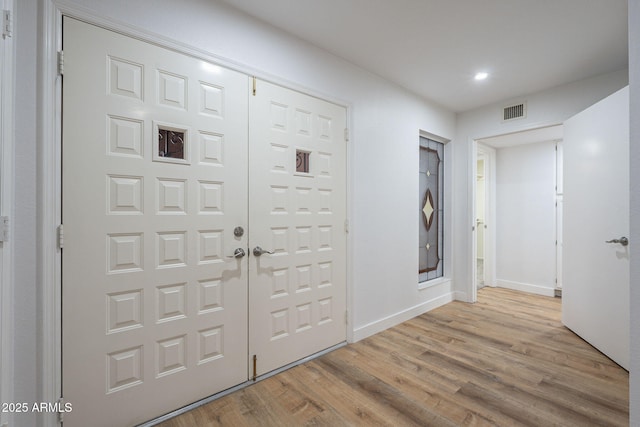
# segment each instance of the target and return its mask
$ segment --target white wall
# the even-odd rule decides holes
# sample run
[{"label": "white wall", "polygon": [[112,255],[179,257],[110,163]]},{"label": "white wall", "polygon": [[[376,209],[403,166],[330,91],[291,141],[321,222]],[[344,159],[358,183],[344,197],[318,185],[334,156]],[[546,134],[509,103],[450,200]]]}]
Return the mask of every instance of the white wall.
[{"label": "white wall", "polygon": [[550,296],[554,295],[556,273],[555,220],[555,141],[549,141],[498,149],[496,156],[496,277],[498,286]]},{"label": "white wall", "polygon": [[[352,330],[357,339],[451,299],[449,282],[419,291],[417,285],[417,244],[418,138],[420,129],[448,139],[454,136],[455,115],[349,63],[240,13],[219,2],[210,0],[149,0],[132,2],[128,0],[85,0],[77,3],[64,1],[53,4],[87,17],[98,16],[136,31],[159,34],[163,37],[221,58],[227,63],[263,77],[274,76],[280,82],[350,104],[351,123],[350,162],[351,270]],[[38,345],[43,328],[39,317],[43,306],[43,282],[52,283],[38,253],[44,237],[54,229],[39,230],[35,213],[40,209],[39,218],[45,217],[43,201],[50,196],[41,190],[47,185],[47,177],[39,175],[42,148],[53,143],[53,136],[44,131],[37,133],[35,124],[47,122],[47,117],[38,116],[43,96],[42,80],[38,80],[36,73],[42,59],[56,45],[46,32],[46,15],[41,22],[38,16],[51,5],[50,0],[19,1],[15,20],[17,48],[16,152],[15,303],[15,398],[21,401],[38,402],[38,384],[53,373],[42,371],[43,362],[35,359],[44,353]],[[19,425],[35,425],[31,416],[20,417]]]},{"label": "white wall", "polygon": [[631,279],[630,288],[631,320],[630,330],[631,340],[630,387],[630,425],[635,426],[640,425],[640,285],[640,258],[635,254],[640,240],[640,168],[636,165],[640,165],[640,0],[629,0],[629,43],[630,65],[629,69],[630,91],[630,194],[630,238],[632,254],[630,261],[630,275]]},{"label": "white wall", "polygon": [[[13,245],[14,298],[13,307],[15,332],[14,337],[14,383],[13,398],[15,402],[35,402],[37,395],[37,324],[38,320],[37,299],[38,285],[36,269],[37,191],[37,159],[36,140],[37,106],[36,83],[38,33],[37,16],[37,1],[17,1],[14,19],[14,29],[16,56],[15,91],[16,95],[14,116],[15,144],[14,215],[12,219],[14,226],[12,239]],[[19,422],[13,425],[35,425],[35,414],[20,415]]]},{"label": "white wall", "polygon": [[[620,70],[536,93],[527,95],[459,114],[457,118],[456,134],[453,154],[455,167],[454,182],[454,242],[454,251],[457,256],[453,274],[455,279],[454,288],[456,297],[465,301],[473,300],[472,285],[472,276],[471,228],[474,222],[472,204],[472,197],[475,178],[471,176],[472,170],[472,140],[505,134],[559,123],[623,87],[628,84],[628,70]],[[503,106],[527,100],[527,118],[505,122],[501,122]]]},{"label": "white wall", "polygon": [[416,213],[417,195],[418,133],[420,129],[450,139],[454,136],[455,115],[361,69],[232,9],[223,3],[209,0],[194,0],[178,2],[171,0],[138,1],[118,0],[106,2],[99,0],[84,0],[81,5],[87,12],[154,33],[219,56],[246,69],[254,69],[258,75],[270,76],[333,99],[342,99],[351,105],[352,140],[350,174],[352,182],[351,197],[353,308],[352,319],[355,330],[387,316],[391,316],[449,292],[448,286],[421,292],[417,290],[417,256],[407,256],[407,251],[417,247],[418,217]]}]

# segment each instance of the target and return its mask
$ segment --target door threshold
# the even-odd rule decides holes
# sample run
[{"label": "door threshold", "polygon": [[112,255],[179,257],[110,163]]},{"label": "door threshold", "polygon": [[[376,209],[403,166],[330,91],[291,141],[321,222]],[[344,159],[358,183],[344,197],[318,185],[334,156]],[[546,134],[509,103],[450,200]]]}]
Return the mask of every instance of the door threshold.
[{"label": "door threshold", "polygon": [[271,377],[297,366],[322,356],[347,345],[347,342],[343,342],[284,366],[257,377],[256,380],[248,380],[235,386],[185,406],[176,410],[149,421],[140,424],[135,427],[152,427],[177,416],[185,413],[223,397],[245,388],[257,382]]}]

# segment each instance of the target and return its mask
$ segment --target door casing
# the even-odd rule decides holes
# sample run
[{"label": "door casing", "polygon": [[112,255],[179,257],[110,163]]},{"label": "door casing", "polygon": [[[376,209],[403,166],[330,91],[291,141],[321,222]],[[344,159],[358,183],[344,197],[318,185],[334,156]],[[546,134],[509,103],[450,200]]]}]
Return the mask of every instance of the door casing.
[{"label": "door casing", "polygon": [[477,168],[477,162],[481,155],[483,156],[485,173],[484,179],[485,195],[485,216],[484,220],[486,227],[484,230],[484,260],[483,264],[485,281],[485,286],[495,286],[496,281],[495,270],[496,263],[495,258],[496,249],[495,244],[496,222],[495,201],[496,181],[495,183],[496,150],[479,142],[474,139],[473,144],[472,166],[471,170],[472,190],[473,222],[472,226],[471,265],[472,277],[471,302],[477,301],[477,291],[478,287],[477,278],[477,226],[476,221],[477,215],[476,211],[477,203],[477,199],[476,182],[478,173]]}]

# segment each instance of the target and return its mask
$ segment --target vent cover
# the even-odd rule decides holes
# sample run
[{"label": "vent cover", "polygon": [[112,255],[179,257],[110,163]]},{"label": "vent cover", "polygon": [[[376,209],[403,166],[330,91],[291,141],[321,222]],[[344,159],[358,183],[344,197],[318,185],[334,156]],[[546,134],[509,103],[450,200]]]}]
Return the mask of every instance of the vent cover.
[{"label": "vent cover", "polygon": [[507,121],[526,117],[526,103],[522,103],[516,104],[504,107],[503,112],[503,121]]}]

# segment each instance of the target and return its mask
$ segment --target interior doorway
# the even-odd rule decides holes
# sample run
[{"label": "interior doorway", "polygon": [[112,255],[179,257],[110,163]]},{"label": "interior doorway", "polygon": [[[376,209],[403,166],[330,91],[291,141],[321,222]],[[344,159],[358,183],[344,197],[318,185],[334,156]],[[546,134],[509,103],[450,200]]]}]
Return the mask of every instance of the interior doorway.
[{"label": "interior doorway", "polygon": [[477,289],[487,286],[501,287],[550,296],[554,296],[562,264],[561,258],[562,206],[562,156],[556,154],[556,146],[562,139],[562,125],[555,125],[542,128],[478,139],[474,143],[472,162],[473,174],[473,220],[472,263],[473,301],[475,301]]},{"label": "interior doorway", "polygon": [[495,181],[496,149],[477,141],[475,146],[474,173],[474,223],[472,228],[474,232],[473,255],[473,265],[474,301],[477,289],[487,286],[496,286],[495,273],[495,214],[495,196],[496,192]]}]

